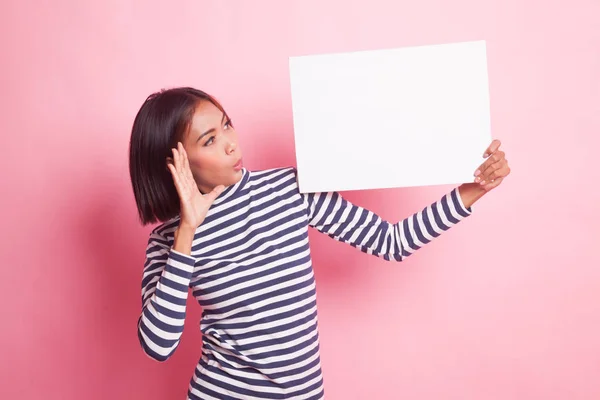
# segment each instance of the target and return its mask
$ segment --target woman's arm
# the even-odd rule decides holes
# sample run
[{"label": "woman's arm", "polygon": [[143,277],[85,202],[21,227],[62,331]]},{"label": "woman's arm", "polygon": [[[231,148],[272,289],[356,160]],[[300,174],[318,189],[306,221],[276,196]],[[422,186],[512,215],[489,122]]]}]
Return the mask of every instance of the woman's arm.
[{"label": "woman's arm", "polygon": [[499,186],[511,172],[504,152],[499,149],[502,142],[494,139],[483,155],[486,159],[474,173],[474,182],[464,184],[444,196],[438,201],[396,224],[389,223],[370,211],[352,204],[336,192],[311,194],[303,194],[308,213],[309,225],[337,240],[347,243],[365,252],[390,260],[402,261],[429,242],[471,214],[473,204],[491,190]]},{"label": "woman's arm", "polygon": [[458,187],[436,202],[407,218],[394,224],[383,220],[377,215],[370,211],[349,202],[336,192],[303,194],[308,213],[309,225],[339,241],[347,243],[366,253],[381,257],[389,261],[402,261],[429,242],[471,214],[471,208],[464,206]]},{"label": "woman's arm", "polygon": [[191,249],[196,229],[204,220],[211,205],[224,189],[224,185],[219,185],[206,195],[201,194],[192,174],[186,152],[182,143],[178,141],[177,148],[172,149],[173,157],[168,160],[168,167],[171,172],[180,202],[180,224],[174,235],[174,241],[172,245],[155,229],[150,236],[148,243],[142,283],[142,312],[138,322],[138,336],[144,351],[155,360],[164,361],[170,357],[178,346],[184,326],[189,285],[192,277],[195,261],[191,254]]},{"label": "woman's arm", "polygon": [[190,255],[194,231],[179,228],[174,241],[172,248],[166,239],[155,231],[151,234],[148,243],[142,282],[142,310],[138,323],[138,336],[143,349],[147,355],[158,361],[165,361],[173,354],[179,343],[184,325],[189,284],[191,279],[195,261]]}]

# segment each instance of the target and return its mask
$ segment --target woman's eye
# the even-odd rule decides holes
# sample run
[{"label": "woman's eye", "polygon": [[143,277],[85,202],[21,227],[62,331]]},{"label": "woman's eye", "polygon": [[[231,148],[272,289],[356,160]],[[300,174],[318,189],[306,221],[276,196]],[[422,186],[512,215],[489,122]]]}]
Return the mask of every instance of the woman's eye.
[{"label": "woman's eye", "polygon": [[227,130],[231,128],[232,127],[232,123],[231,120],[229,120],[225,123],[224,128],[226,130]]},{"label": "woman's eye", "polygon": [[204,146],[207,146],[213,143],[214,141],[214,136],[212,136],[205,142]]}]

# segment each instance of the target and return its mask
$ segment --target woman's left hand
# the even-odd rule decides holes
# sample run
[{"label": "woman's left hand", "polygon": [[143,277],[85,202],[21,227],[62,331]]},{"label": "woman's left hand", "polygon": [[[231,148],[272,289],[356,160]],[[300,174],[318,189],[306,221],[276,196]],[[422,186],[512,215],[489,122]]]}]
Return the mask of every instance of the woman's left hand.
[{"label": "woman's left hand", "polygon": [[499,150],[501,143],[499,140],[493,140],[491,144],[486,151],[483,157],[488,159],[479,167],[475,173],[475,183],[478,183],[486,192],[491,190],[500,185],[505,177],[509,175],[511,171],[504,153],[503,151]]}]

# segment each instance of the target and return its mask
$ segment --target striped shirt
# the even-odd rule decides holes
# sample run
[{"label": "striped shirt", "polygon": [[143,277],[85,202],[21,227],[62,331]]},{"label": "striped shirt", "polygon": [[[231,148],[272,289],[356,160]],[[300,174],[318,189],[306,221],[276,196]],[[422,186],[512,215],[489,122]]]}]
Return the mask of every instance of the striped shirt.
[{"label": "striped shirt", "polygon": [[213,204],[194,237],[191,256],[172,250],[174,232],[180,222],[178,217],[153,228],[148,241],[142,284],[142,310],[138,325],[139,338],[145,353],[159,362],[168,359],[178,346],[183,329],[189,287],[201,307],[202,354],[188,387],[188,399],[323,399],[324,393],[320,357],[315,285],[308,238],[308,226],[313,227],[335,239],[349,244],[364,252],[391,261],[401,261],[470,214],[471,210],[462,203],[457,188],[421,211],[395,224],[383,220],[374,213],[350,203],[335,192],[302,194],[298,190],[296,169],[280,168],[250,173],[245,168],[239,182],[226,188]]}]

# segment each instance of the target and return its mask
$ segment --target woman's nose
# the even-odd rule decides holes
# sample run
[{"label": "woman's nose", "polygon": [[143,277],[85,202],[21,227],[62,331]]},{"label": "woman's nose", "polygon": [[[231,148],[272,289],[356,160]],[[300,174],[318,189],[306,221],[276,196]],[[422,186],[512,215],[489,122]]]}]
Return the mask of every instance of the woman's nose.
[{"label": "woman's nose", "polygon": [[234,142],[229,142],[226,148],[226,150],[227,154],[231,154],[236,148],[236,143]]}]

